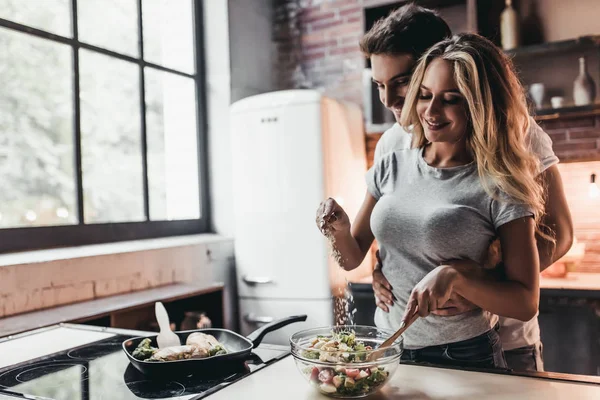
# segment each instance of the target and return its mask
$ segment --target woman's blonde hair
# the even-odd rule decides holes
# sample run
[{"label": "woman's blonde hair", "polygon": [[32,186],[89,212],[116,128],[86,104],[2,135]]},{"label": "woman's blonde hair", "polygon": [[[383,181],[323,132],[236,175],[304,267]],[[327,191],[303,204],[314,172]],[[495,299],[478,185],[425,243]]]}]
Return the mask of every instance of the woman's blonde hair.
[{"label": "woman's blonde hair", "polygon": [[451,62],[454,68],[454,78],[460,92],[466,101],[469,131],[466,137],[467,149],[475,160],[482,185],[491,196],[498,199],[498,190],[505,193],[515,202],[528,205],[533,210],[537,233],[548,240],[554,241],[551,232],[540,224],[544,214],[545,190],[537,176],[540,171],[538,158],[529,151],[528,136],[530,121],[524,90],[518,79],[511,61],[492,42],[476,34],[459,34],[436,44],[423,55],[415,69],[402,111],[401,124],[406,127],[412,125],[413,139],[413,147],[423,147],[427,142],[416,108],[419,98],[420,88],[427,66],[435,59],[439,58]]}]

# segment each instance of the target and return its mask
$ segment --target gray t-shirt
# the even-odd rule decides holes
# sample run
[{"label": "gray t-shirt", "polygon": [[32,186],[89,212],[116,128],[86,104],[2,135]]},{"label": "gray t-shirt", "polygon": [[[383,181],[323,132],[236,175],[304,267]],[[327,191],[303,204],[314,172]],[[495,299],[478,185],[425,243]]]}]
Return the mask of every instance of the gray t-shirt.
[{"label": "gray t-shirt", "polygon": [[[499,333],[502,341],[504,350],[510,350],[526,346],[532,345],[540,341],[540,331],[537,316],[529,321],[525,322],[514,319],[502,317],[499,320],[501,328]],[[531,117],[528,138],[530,149],[538,158],[540,163],[540,173],[554,165],[559,164],[559,159],[555,154],[552,147],[552,141],[548,134]],[[396,123],[382,135],[376,146],[374,158],[376,161],[389,152],[404,149],[410,149],[412,136]]]},{"label": "gray t-shirt", "polygon": [[[392,285],[396,301],[388,314],[377,308],[375,321],[378,328],[397,329],[412,290],[427,274],[445,261],[456,259],[469,259],[482,264],[499,227],[515,219],[533,215],[528,206],[508,201],[508,196],[498,193],[500,201],[489,196],[481,184],[475,162],[459,167],[437,168],[429,166],[423,158],[423,148],[391,152],[379,159],[367,173],[367,185],[369,193],[378,200],[371,215],[371,228],[378,242],[383,265],[382,272]],[[496,316],[484,310],[479,309],[459,315],[441,317],[433,315],[418,319],[404,335],[405,348],[411,349],[466,340],[488,331],[497,321]]]}]

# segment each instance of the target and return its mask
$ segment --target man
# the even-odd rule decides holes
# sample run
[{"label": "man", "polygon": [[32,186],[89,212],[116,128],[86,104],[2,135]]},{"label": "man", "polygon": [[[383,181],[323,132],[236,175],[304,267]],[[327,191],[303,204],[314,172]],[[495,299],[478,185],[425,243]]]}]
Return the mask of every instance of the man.
[{"label": "man", "polygon": [[[412,70],[417,61],[426,50],[438,42],[451,35],[450,29],[444,20],[434,11],[413,4],[409,4],[398,9],[385,18],[377,22],[361,41],[361,49],[366,56],[370,58],[373,80],[377,85],[381,102],[393,113],[397,121],[399,121]],[[559,171],[557,167],[558,159],[553,152],[550,137],[532,120],[530,130],[528,135],[531,149],[540,159],[540,174],[547,188],[546,213],[543,223],[553,230],[557,242],[553,243],[538,237],[537,241],[541,270],[548,267],[568,251],[572,243],[573,231],[571,218],[565,196]],[[512,319],[500,318],[500,333],[508,366],[515,370],[543,371],[542,350],[537,317],[525,323]],[[375,152],[375,160],[388,152],[410,147],[411,135],[397,124],[385,132],[378,143]],[[393,304],[392,288],[381,271],[381,262],[373,271],[373,285],[377,306],[388,313],[388,306]],[[446,304],[444,308],[435,312],[439,315],[455,315],[474,309],[474,305],[454,295]],[[499,249],[491,247],[490,254]]]}]

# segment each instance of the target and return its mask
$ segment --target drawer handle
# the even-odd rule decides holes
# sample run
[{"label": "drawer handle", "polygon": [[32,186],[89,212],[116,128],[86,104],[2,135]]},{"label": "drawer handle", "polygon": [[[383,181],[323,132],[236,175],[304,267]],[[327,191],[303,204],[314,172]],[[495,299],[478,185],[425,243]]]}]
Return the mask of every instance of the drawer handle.
[{"label": "drawer handle", "polygon": [[244,319],[247,323],[256,324],[264,324],[269,323],[274,321],[274,317],[264,316],[257,316],[251,313],[244,315]]},{"label": "drawer handle", "polygon": [[253,286],[253,285],[262,284],[270,284],[274,283],[271,278],[267,277],[253,277],[245,276],[241,279],[247,284]]}]

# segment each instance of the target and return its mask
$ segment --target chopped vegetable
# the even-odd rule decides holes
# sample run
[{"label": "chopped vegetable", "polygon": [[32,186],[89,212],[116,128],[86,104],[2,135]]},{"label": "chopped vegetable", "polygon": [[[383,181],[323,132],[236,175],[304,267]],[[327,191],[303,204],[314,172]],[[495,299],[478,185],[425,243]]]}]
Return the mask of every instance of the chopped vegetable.
[{"label": "chopped vegetable", "polygon": [[368,351],[373,349],[357,339],[354,332],[335,332],[330,336],[317,336],[310,343],[309,348],[301,353],[306,360],[318,360],[322,362],[332,363],[331,367],[319,366],[309,367],[303,370],[311,382],[322,392],[328,394],[335,394],[347,396],[362,396],[375,390],[385,383],[390,374],[382,367],[372,366],[348,368],[341,364],[365,362]]},{"label": "chopped vegetable", "polygon": [[361,341],[356,339],[355,333],[343,331],[338,333],[332,333],[332,337],[328,337],[320,335],[311,341],[310,350],[305,350],[301,355],[306,358],[328,362],[361,362],[366,360],[367,351],[373,349],[369,346],[367,346]]},{"label": "chopped vegetable", "polygon": [[220,344],[213,347],[209,350],[209,356],[222,355],[227,354],[227,350],[221,345]]},{"label": "chopped vegetable", "polygon": [[143,361],[151,358],[158,349],[151,346],[151,339],[147,338],[142,340],[135,350],[132,353],[132,355],[135,359]]}]

